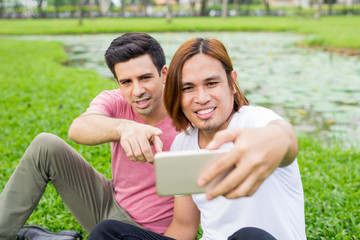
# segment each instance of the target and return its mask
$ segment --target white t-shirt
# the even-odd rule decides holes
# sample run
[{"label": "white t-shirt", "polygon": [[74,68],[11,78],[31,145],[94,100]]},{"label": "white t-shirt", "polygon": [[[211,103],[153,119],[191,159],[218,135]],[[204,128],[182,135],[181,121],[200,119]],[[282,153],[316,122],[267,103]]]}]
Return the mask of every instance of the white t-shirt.
[{"label": "white t-shirt", "polygon": [[[303,191],[299,169],[296,158],[295,161],[286,167],[276,169],[262,184],[253,196],[236,199],[227,199],[221,196],[209,201],[205,199],[205,194],[192,194],[193,201],[194,201],[201,213],[201,224],[203,231],[203,235],[202,239],[211,240],[209,239],[219,240],[226,239],[238,230],[244,227],[256,227],[264,230],[270,233],[278,240],[298,240],[306,239],[305,228],[304,205],[304,200]],[[227,128],[228,129],[243,128],[256,128],[263,127],[273,120],[282,119],[271,110],[261,107],[243,106],[233,117]],[[176,137],[171,147],[172,151],[195,149],[199,149],[198,140],[198,128],[188,128],[189,136],[183,132]],[[232,148],[233,143],[226,143],[220,148]]]}]

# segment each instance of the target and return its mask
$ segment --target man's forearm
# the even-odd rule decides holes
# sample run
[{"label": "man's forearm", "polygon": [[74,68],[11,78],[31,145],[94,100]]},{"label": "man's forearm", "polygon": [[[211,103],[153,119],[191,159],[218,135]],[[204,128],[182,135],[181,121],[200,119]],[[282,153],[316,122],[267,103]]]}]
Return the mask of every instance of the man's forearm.
[{"label": "man's forearm", "polygon": [[280,167],[284,167],[292,163],[296,157],[298,153],[298,140],[294,130],[291,124],[285,121],[281,120],[278,120],[271,122],[271,125],[279,127],[282,131],[282,136],[284,140],[284,147],[288,147],[285,155],[280,165]]},{"label": "man's forearm", "polygon": [[69,129],[68,136],[74,141],[81,144],[90,145],[96,145],[108,142],[120,140],[119,127],[125,124],[131,120],[111,118],[100,114],[94,113],[90,113],[81,115],[73,121]]}]

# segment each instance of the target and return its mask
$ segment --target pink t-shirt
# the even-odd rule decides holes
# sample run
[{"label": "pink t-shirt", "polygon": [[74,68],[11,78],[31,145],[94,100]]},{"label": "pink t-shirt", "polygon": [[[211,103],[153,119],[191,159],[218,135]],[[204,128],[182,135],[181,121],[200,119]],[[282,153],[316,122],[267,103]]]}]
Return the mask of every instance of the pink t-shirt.
[{"label": "pink t-shirt", "polygon": [[[128,212],[132,219],[144,227],[154,232],[163,234],[171,222],[173,213],[173,197],[160,197],[156,194],[154,165],[147,163],[134,162],[128,159],[124,151],[121,146],[120,142],[111,142],[112,164],[112,175],[114,183],[114,191],[115,197],[120,206]],[[97,96],[91,103],[87,111],[98,111],[109,117],[127,119],[146,124],[141,118],[137,116],[133,109],[127,102],[119,89],[104,91]],[[154,127],[161,129],[163,133],[160,138],[163,143],[163,151],[169,151],[171,145],[177,133],[175,129],[172,125],[171,119],[168,117]]]}]

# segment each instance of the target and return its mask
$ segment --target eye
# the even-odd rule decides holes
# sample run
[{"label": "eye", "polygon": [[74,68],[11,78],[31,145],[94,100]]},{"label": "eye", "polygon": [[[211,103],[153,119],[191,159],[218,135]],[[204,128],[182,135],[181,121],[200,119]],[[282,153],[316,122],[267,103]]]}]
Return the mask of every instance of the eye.
[{"label": "eye", "polygon": [[194,88],[191,86],[186,86],[182,88],[182,91],[185,92],[189,92]]},{"label": "eye", "polygon": [[153,78],[152,77],[152,75],[145,75],[140,78],[138,79],[141,80],[145,80]]},{"label": "eye", "polygon": [[220,82],[216,81],[211,81],[207,83],[207,86],[211,87],[215,86]]},{"label": "eye", "polygon": [[120,80],[120,84],[122,85],[126,85],[131,83],[131,80],[127,79],[128,80]]}]

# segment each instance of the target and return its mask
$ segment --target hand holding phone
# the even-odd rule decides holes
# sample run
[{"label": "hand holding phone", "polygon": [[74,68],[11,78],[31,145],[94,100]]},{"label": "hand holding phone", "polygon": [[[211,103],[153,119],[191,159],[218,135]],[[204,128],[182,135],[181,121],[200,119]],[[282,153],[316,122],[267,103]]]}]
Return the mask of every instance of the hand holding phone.
[{"label": "hand holding phone", "polygon": [[175,151],[165,152],[160,152],[155,155],[155,166],[156,184],[157,194],[160,196],[183,195],[198,193],[204,193],[209,188],[217,183],[226,176],[229,171],[223,173],[206,186],[202,187],[198,186],[197,181],[200,174],[207,166],[224,154],[230,151],[230,149],[223,149],[211,150],[202,149],[198,150]]}]

